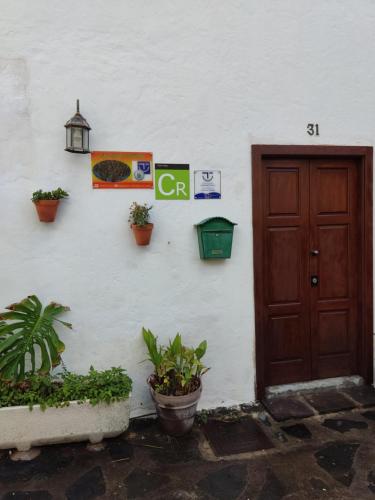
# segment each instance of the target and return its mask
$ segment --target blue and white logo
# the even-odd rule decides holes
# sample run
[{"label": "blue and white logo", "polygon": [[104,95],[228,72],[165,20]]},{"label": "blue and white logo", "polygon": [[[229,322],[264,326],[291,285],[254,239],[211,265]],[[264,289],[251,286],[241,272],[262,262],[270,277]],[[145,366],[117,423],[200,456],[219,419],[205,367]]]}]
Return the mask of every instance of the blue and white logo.
[{"label": "blue and white logo", "polygon": [[138,161],[137,164],[138,170],[143,172],[145,175],[149,175],[151,172],[151,163],[147,161]]}]

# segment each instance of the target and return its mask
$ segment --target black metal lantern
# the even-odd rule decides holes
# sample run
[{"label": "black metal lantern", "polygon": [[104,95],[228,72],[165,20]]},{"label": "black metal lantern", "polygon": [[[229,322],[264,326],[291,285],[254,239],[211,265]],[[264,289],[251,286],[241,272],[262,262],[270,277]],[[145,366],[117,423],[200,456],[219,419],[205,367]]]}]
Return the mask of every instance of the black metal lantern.
[{"label": "black metal lantern", "polygon": [[79,107],[79,101],[77,98],[77,111],[75,115],[65,124],[66,132],[66,146],[65,150],[69,152],[85,154],[90,152],[89,147],[89,132],[91,128],[85,118],[80,114]]}]

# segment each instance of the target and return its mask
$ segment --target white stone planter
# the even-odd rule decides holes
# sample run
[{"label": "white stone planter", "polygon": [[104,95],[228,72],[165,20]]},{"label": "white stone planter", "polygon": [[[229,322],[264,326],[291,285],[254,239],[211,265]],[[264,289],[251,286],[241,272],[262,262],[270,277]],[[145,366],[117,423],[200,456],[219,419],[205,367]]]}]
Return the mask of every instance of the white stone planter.
[{"label": "white stone planter", "polygon": [[81,404],[75,401],[71,402],[69,406],[61,408],[47,408],[44,412],[36,404],[31,412],[27,406],[21,406],[0,408],[0,449],[6,449],[15,448],[19,451],[27,451],[33,446],[82,441],[88,440],[92,443],[98,443],[104,438],[117,436],[126,431],[129,425],[130,409],[130,399],[110,404],[103,403],[93,406],[88,402]]}]

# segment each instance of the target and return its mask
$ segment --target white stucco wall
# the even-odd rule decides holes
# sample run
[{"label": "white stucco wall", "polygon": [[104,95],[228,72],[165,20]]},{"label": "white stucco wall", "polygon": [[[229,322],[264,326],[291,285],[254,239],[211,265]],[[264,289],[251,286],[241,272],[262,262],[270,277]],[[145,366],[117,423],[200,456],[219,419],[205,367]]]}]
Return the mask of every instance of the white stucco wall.
[{"label": "white stucco wall", "polygon": [[[63,0],[0,0],[0,147],[1,269],[0,306],[4,306],[33,292],[45,301],[53,299],[70,306],[74,332],[60,331],[67,347],[64,359],[70,370],[85,371],[93,363],[97,369],[122,364],[134,379],[134,416],[152,408],[144,381],[152,368],[141,361],[146,357],[140,333],[143,324],[165,341],[179,330],[187,344],[208,340],[207,364],[212,368],[205,378],[201,408],[254,401],[254,322],[253,299],[250,148],[253,143],[372,145],[374,139],[375,83],[375,5],[373,0],[283,0],[189,0],[107,0]],[[190,163],[192,169],[221,169],[223,199],[211,201],[154,201],[154,190],[91,190],[90,157],[66,153],[64,124],[74,112],[75,98],[81,98],[81,111],[92,126],[91,147],[98,150],[153,151],[155,161]],[[217,214],[236,221],[232,260],[214,263],[200,261],[194,223]],[[129,206],[133,200],[152,202],[155,227],[151,247],[137,248],[127,224]],[[55,224],[40,224],[30,199],[32,191],[60,186],[72,193],[70,199],[62,203]],[[320,138],[306,135],[307,122],[320,123]]]}]

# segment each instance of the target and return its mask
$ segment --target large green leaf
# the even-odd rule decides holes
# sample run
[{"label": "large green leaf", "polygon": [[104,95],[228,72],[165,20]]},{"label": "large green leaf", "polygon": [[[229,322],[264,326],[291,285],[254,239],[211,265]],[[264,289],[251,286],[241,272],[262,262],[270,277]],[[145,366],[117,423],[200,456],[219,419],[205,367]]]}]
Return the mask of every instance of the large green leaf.
[{"label": "large green leaf", "polygon": [[205,354],[207,349],[207,341],[202,341],[197,348],[196,347],[195,353],[199,361]]},{"label": "large green leaf", "polygon": [[[61,362],[60,356],[65,347],[55,330],[53,324],[58,321],[65,326],[71,328],[71,324],[59,320],[55,317],[69,310],[69,308],[53,302],[44,308],[38,298],[34,295],[26,298],[20,302],[7,307],[8,311],[0,313],[0,379],[7,381],[20,381],[24,379],[28,359],[31,363],[29,371],[33,373],[36,371],[46,374]],[[38,366],[36,352],[40,353]]]},{"label": "large green leaf", "polygon": [[142,328],[142,332],[144,341],[147,347],[149,355],[149,359],[154,365],[157,371],[161,363],[163,358],[161,350],[157,345],[157,338],[153,335],[151,331],[144,328]]}]

